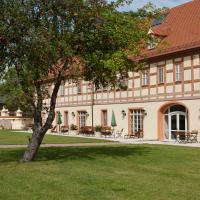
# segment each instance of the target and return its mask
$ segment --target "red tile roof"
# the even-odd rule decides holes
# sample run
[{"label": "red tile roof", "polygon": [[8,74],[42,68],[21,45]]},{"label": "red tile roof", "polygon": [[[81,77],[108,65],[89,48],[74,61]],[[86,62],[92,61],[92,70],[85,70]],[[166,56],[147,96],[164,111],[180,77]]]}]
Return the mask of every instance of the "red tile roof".
[{"label": "red tile roof", "polygon": [[200,47],[200,0],[194,0],[192,1],[173,8],[169,10],[169,12],[162,24],[156,26],[151,29],[155,35],[164,37],[164,38],[160,44],[154,49],[150,50],[145,50],[146,56],[149,58],[176,52],[190,49],[198,47]]}]

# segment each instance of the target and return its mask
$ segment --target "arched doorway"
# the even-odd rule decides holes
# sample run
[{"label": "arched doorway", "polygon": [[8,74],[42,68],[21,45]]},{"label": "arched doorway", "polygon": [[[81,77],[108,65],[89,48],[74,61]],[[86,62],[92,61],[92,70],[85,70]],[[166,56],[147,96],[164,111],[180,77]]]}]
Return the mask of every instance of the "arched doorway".
[{"label": "arched doorway", "polygon": [[188,112],[187,108],[183,105],[179,104],[170,104],[163,106],[160,110],[158,118],[158,136],[159,140],[174,140],[175,138],[175,133],[178,131],[187,131],[188,129]]}]

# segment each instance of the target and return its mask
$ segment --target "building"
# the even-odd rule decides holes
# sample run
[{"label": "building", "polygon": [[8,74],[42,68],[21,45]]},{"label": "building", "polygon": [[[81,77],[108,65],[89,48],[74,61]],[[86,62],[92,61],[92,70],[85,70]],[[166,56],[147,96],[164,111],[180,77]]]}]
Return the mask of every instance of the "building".
[{"label": "building", "polygon": [[123,128],[125,134],[140,130],[142,130],[144,139],[157,140],[170,140],[174,138],[174,131],[179,130],[200,130],[200,0],[194,0],[190,2],[176,7],[164,13],[161,18],[155,20],[149,33],[158,39],[157,43],[150,42],[146,51],[147,59],[147,63],[146,70],[139,72],[129,72],[129,77],[126,84],[127,86],[125,90],[108,90],[103,89],[93,93],[91,84],[82,80],[77,84],[67,82],[60,87],[59,95],[57,100],[56,111],[60,111],[63,117],[63,124],[69,126],[73,123],[79,127],[86,125],[95,125],[110,126],[112,111],[115,113],[117,125],[115,129],[119,130]]}]

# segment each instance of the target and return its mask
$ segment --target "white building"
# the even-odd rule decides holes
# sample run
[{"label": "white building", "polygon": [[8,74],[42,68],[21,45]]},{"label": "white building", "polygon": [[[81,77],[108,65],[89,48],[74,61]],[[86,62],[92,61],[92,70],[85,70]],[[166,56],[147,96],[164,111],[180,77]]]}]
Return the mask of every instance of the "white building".
[{"label": "white building", "polygon": [[82,81],[78,85],[67,82],[60,87],[59,95],[57,100],[56,111],[60,111],[63,117],[63,125],[69,126],[73,123],[79,127],[86,125],[91,126],[93,120],[93,125],[111,126],[112,109],[115,113],[117,125],[116,129],[124,128],[124,134],[129,134],[135,131],[142,130],[144,139],[161,140],[169,140],[174,138],[173,132],[179,130],[200,130],[200,1],[196,0],[171,9],[163,15],[162,19],[155,20],[151,29],[150,33],[161,40],[158,45],[150,44],[146,51],[147,59],[147,66],[145,71],[141,72],[129,72],[129,77],[127,81],[127,90],[99,90],[93,94],[91,86],[88,82]]}]

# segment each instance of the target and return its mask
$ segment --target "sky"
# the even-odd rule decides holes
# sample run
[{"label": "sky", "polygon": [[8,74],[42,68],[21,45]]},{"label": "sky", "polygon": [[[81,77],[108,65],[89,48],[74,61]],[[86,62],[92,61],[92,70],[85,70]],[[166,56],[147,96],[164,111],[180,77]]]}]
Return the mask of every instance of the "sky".
[{"label": "sky", "polygon": [[120,7],[120,11],[124,11],[135,10],[138,8],[139,8],[143,7],[146,3],[151,2],[158,7],[167,7],[169,8],[174,7],[178,5],[180,5],[187,2],[192,1],[193,0],[133,0],[132,4],[127,6],[125,6],[121,8]]}]

